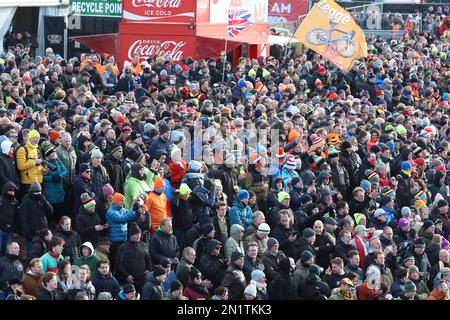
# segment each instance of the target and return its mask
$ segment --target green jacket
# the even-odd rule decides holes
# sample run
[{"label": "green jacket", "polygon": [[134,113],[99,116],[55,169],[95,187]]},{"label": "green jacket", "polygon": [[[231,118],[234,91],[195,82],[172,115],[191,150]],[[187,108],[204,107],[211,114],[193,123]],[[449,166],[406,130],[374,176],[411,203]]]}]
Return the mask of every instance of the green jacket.
[{"label": "green jacket", "polygon": [[41,259],[43,267],[43,273],[50,272],[48,271],[55,272],[56,274],[58,262],[61,260],[63,260],[63,256],[61,255],[60,254],[58,258],[55,258],[48,252],[41,257]]},{"label": "green jacket", "polygon": [[124,187],[124,205],[126,208],[130,208],[132,201],[133,197],[139,196],[139,195],[144,193],[146,194],[150,191],[148,185],[146,181],[137,179],[133,176],[129,175],[126,179]]},{"label": "green jacket", "polygon": [[[89,242],[84,242],[80,247],[80,256],[79,258],[75,260],[74,265],[78,266],[87,265],[88,265],[92,275],[93,274],[94,274],[96,270],[97,264],[100,260],[100,258],[96,255],[93,247],[91,243]],[[86,257],[83,256],[82,249],[84,247],[88,247],[90,250],[90,255]]]}]

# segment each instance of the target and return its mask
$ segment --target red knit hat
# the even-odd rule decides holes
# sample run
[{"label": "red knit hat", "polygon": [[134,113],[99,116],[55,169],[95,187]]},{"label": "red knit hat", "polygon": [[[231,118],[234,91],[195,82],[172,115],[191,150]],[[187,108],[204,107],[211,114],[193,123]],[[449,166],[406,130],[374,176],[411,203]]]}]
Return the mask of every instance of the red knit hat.
[{"label": "red knit hat", "polygon": [[51,130],[49,134],[50,140],[52,142],[53,142],[58,139],[61,138],[61,134],[57,131],[55,130]]},{"label": "red knit hat", "polygon": [[112,203],[115,204],[121,202],[125,201],[124,200],[124,196],[120,193],[117,193],[117,192],[113,194],[112,199]]},{"label": "red knit hat", "polygon": [[315,83],[315,87],[323,86],[323,84],[321,80],[320,79],[316,79]]},{"label": "red knit hat", "polygon": [[121,116],[120,118],[119,116],[116,122],[117,125],[122,124],[126,122],[126,118]]}]

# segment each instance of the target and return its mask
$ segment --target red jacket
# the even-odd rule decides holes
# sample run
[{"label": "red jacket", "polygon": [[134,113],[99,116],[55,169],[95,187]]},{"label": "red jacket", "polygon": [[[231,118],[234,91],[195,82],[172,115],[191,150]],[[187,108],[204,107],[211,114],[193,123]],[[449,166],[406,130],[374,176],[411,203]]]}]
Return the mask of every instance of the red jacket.
[{"label": "red jacket", "polygon": [[183,295],[187,297],[190,300],[194,300],[203,299],[207,298],[203,295],[205,294],[200,293],[189,287],[186,287],[184,290]]},{"label": "red jacket", "polygon": [[185,161],[183,160],[182,159],[180,164],[173,163],[171,159],[168,164],[169,166],[171,177],[171,183],[176,185],[181,183],[181,182],[183,178],[186,173],[188,167]]},{"label": "red jacket", "polygon": [[371,289],[367,287],[367,282],[363,282],[357,289],[358,295],[358,300],[375,300],[382,294],[377,292],[373,289]]}]

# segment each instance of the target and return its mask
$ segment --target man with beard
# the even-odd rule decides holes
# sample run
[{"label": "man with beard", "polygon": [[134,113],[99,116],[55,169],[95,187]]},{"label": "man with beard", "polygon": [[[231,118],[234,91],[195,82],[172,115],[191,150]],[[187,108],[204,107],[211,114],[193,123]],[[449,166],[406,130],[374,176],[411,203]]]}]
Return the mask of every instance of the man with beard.
[{"label": "man with beard", "polygon": [[125,77],[121,77],[116,86],[116,91],[121,91],[127,93],[133,90],[134,90],[134,84],[133,73],[132,68],[128,67],[124,69]]},{"label": "man with beard", "polygon": [[346,230],[342,230],[339,235],[339,238],[336,244],[334,253],[334,257],[339,257],[344,260],[345,265],[348,265],[348,260],[347,255],[348,257],[349,252],[356,249],[351,243],[352,237],[350,232]]},{"label": "man with beard", "polygon": [[226,287],[229,291],[229,300],[242,300],[244,291],[246,284],[245,276],[242,270],[244,263],[244,255],[240,252],[236,251],[231,254],[230,264],[225,273],[225,275],[222,281],[222,286]]}]

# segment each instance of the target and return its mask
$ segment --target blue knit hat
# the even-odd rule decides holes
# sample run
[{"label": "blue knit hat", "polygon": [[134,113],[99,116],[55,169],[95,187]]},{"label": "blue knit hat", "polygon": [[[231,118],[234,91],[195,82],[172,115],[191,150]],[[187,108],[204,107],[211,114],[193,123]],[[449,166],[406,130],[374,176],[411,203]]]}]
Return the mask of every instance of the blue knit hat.
[{"label": "blue knit hat", "polygon": [[250,197],[250,195],[248,191],[244,189],[241,189],[238,194],[238,200],[241,201],[245,199],[249,199]]},{"label": "blue knit hat", "polygon": [[403,161],[401,165],[401,169],[404,170],[410,170],[412,167],[411,163],[407,161]]}]

